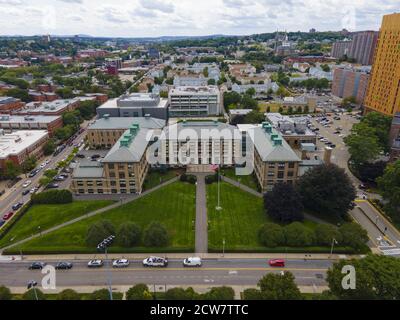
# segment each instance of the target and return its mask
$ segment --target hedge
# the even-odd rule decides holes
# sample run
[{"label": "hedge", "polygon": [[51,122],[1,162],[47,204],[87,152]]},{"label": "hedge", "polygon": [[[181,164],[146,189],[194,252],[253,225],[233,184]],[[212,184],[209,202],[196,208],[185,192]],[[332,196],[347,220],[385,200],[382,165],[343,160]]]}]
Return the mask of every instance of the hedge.
[{"label": "hedge", "polygon": [[40,193],[36,194],[32,196],[32,204],[64,204],[71,203],[73,202],[73,198],[72,193],[68,190],[49,190],[51,191],[47,191]]}]

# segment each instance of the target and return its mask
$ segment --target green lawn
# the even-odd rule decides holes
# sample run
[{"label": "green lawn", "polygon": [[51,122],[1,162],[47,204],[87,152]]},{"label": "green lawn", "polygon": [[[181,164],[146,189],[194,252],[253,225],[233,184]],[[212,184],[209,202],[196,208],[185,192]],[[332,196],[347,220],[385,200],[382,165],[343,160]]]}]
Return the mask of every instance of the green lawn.
[{"label": "green lawn", "polygon": [[212,249],[222,248],[223,239],[226,238],[226,250],[249,249],[260,246],[257,239],[257,233],[260,227],[268,221],[263,209],[263,199],[243,191],[238,188],[227,183],[221,182],[221,211],[216,211],[217,201],[217,183],[207,185],[207,202],[209,226],[209,248]]},{"label": "green lawn", "polygon": [[97,221],[106,219],[112,222],[116,228],[129,221],[136,223],[144,229],[152,222],[157,221],[165,225],[170,234],[171,242],[169,248],[125,248],[111,247],[109,252],[167,252],[192,251],[194,247],[194,235],[195,205],[195,186],[190,184],[176,182],[135,201],[130,203],[76,223],[39,238],[33,240],[23,245],[19,248],[13,248],[12,252],[17,252],[21,249],[25,254],[30,253],[55,253],[59,252],[70,253],[93,253],[97,250],[86,245],[85,240],[87,231],[90,225]]},{"label": "green lawn", "polygon": [[227,169],[222,169],[221,172],[223,175],[234,180],[255,190],[258,191],[258,183],[254,175],[241,176],[237,176],[235,173],[235,169],[234,168],[231,168]]},{"label": "green lawn", "polygon": [[168,170],[164,173],[160,173],[159,171],[150,171],[147,176],[144,183],[144,190],[149,190],[159,185],[160,184],[170,180],[174,178],[181,173],[183,173],[178,170],[176,170],[170,169],[172,170]]},{"label": "green lawn", "polygon": [[[223,247],[223,239],[225,239],[225,250],[231,252],[252,252],[289,253],[326,253],[330,252],[330,247],[312,246],[314,247],[285,247],[267,248],[262,246],[258,241],[258,232],[261,226],[267,222],[271,221],[265,213],[263,206],[263,199],[243,191],[235,186],[222,182],[221,185],[221,211],[216,211],[217,203],[217,183],[207,185],[207,203],[209,227],[209,252],[221,252]],[[350,253],[352,248],[342,247],[335,247],[335,253]],[[315,229],[318,224],[309,220],[305,220],[304,225],[311,229]]]},{"label": "green lawn", "polygon": [[69,204],[45,205],[35,205],[30,208],[0,241],[0,247],[19,241],[39,232],[39,229],[43,231],[55,226],[104,207],[111,205],[113,201],[102,200],[100,201],[75,201]]}]

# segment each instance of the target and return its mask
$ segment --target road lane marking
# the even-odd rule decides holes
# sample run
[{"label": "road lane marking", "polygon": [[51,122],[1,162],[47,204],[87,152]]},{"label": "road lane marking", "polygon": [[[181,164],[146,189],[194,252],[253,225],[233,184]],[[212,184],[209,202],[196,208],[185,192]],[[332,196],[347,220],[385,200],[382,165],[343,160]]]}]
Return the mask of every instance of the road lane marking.
[{"label": "road lane marking", "polygon": [[[198,271],[232,271],[228,268],[202,268],[198,269],[176,268],[167,268],[163,269],[159,268],[159,269],[153,268],[155,269],[135,268],[121,268],[113,269],[105,268],[103,269],[99,269],[95,270],[95,269],[89,270],[91,269],[73,269],[68,271],[85,272],[101,272],[105,270],[112,270],[116,272],[126,272],[135,271],[150,272],[173,271],[189,271],[193,272]],[[311,271],[309,272],[325,271],[330,270],[327,268],[308,268],[310,269],[304,268],[237,268],[236,271]],[[64,273],[66,274],[69,272],[67,271]]]}]

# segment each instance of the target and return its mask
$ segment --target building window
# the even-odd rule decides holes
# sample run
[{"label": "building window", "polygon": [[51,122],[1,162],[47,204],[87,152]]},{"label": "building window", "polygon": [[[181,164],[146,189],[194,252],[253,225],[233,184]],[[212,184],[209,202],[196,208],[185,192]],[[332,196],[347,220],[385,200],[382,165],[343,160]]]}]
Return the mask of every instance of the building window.
[{"label": "building window", "polygon": [[278,179],[283,179],[284,177],[284,172],[283,171],[279,171],[278,174]]},{"label": "building window", "polygon": [[289,163],[289,168],[293,169],[295,167],[295,163]]}]

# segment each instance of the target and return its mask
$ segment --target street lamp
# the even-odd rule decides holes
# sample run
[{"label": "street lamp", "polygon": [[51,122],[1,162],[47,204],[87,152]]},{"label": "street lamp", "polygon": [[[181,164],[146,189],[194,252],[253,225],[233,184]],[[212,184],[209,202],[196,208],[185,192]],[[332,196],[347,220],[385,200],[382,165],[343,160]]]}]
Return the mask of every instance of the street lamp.
[{"label": "street lamp", "polygon": [[[108,261],[108,246],[110,246],[113,242],[115,238],[116,237],[112,235],[102,241],[97,247],[98,250],[103,250],[104,248],[105,254],[106,264]],[[110,300],[113,300],[112,289],[112,280],[111,269],[111,265],[109,265],[109,269],[107,274],[108,278]]]},{"label": "street lamp", "polygon": [[28,282],[27,288],[28,290],[32,288],[33,288],[34,293],[35,295],[35,299],[38,301],[39,300],[37,294],[36,290],[37,282],[34,280],[32,280]]},{"label": "street lamp", "polygon": [[224,257],[225,251],[225,246],[226,242],[224,237],[223,242],[223,252],[222,257]]},{"label": "street lamp", "polygon": [[336,239],[334,237],[332,240],[331,252],[330,253],[330,259],[331,259],[333,252],[335,243],[337,246],[338,243]]}]

